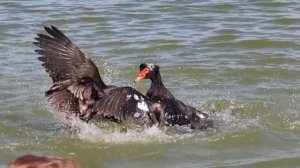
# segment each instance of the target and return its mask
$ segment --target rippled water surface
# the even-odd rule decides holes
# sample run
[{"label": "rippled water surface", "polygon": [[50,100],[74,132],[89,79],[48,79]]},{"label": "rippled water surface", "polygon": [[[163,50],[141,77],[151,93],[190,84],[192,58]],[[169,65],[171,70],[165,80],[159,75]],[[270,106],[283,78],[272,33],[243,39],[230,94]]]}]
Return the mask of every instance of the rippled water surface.
[{"label": "rippled water surface", "polygon": [[[106,167],[145,167],[202,167],[219,168],[223,167],[268,168],[293,168],[300,167],[300,27],[300,1],[231,1],[211,0],[203,2],[193,1],[83,1],[23,0],[0,1],[0,163],[0,167],[5,167],[10,160],[27,153],[43,155],[68,156],[75,159],[85,168]],[[58,115],[49,108],[43,93],[51,86],[51,81],[38,60],[32,42],[36,33],[43,33],[43,25],[55,25],[64,31],[82,50],[90,55],[96,63],[106,83],[122,86],[129,85],[145,93],[149,85],[149,81],[145,81],[138,85],[132,85],[140,63],[146,62],[160,65],[163,79],[166,86],[181,100],[216,116],[216,127],[212,130],[190,133],[174,131],[164,132],[154,127],[146,130],[130,130],[123,134],[116,125],[90,125],[74,120],[72,130],[68,129]]]}]

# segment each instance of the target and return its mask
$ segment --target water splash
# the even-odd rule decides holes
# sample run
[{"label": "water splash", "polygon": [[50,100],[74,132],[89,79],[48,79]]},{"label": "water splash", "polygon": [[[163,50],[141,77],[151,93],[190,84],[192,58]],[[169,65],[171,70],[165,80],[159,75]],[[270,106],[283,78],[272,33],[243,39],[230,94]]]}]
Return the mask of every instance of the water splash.
[{"label": "water splash", "polygon": [[171,143],[183,141],[194,141],[211,140],[209,136],[223,136],[227,134],[233,134],[242,130],[245,130],[255,126],[258,126],[260,122],[260,117],[252,118],[242,117],[243,110],[242,112],[243,105],[237,105],[235,102],[231,101],[230,105],[222,108],[216,111],[216,107],[220,102],[215,102],[211,104],[210,103],[211,117],[214,121],[216,127],[203,131],[196,131],[184,126],[177,126],[161,129],[156,126],[148,127],[142,127],[132,126],[125,124],[115,123],[110,121],[98,123],[87,123],[82,121],[76,117],[62,117],[63,114],[52,111],[56,117],[63,125],[67,125],[68,130],[64,133],[71,134],[73,137],[92,142],[100,143],[115,144],[138,143],[144,144],[147,143]]},{"label": "water splash", "polygon": [[156,125],[148,128],[136,127],[138,128],[126,128],[126,125],[122,125],[119,123],[106,122],[100,123],[86,123],[75,117],[67,119],[63,122],[69,124],[74,136],[80,139],[95,142],[114,144],[135,143],[158,143],[156,142],[162,143],[175,142],[180,139],[187,138],[192,135],[186,134],[178,134],[180,133],[172,134],[168,134],[167,131],[159,129]]}]

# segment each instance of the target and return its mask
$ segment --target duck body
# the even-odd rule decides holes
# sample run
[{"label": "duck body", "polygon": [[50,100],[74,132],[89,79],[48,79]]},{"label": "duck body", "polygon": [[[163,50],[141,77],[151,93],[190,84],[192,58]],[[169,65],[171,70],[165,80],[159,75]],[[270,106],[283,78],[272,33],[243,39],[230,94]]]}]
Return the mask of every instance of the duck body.
[{"label": "duck body", "polygon": [[44,27],[48,34],[38,34],[33,43],[41,49],[35,50],[35,52],[41,55],[38,59],[43,63],[42,65],[51,78],[53,83],[52,87],[45,94],[51,104],[56,110],[61,111],[69,115],[73,115],[74,114],[84,121],[88,121],[94,118],[100,116],[115,122],[121,122],[125,120],[133,120],[140,124],[145,123],[150,123],[149,114],[149,102],[147,97],[134,89],[129,87],[119,87],[107,85],[103,82],[99,73],[98,69],[92,60],[77,47],[67,36],[54,26],[50,27]]},{"label": "duck body", "polygon": [[105,96],[96,102],[95,107],[91,110],[97,112],[98,117],[100,113],[100,115],[112,120],[118,122],[126,120],[130,120],[135,123],[142,125],[144,124],[148,126],[152,125],[152,122],[149,117],[149,112],[150,114],[149,108],[150,102],[148,98],[141,93],[130,87],[117,87],[107,91],[107,96]]}]

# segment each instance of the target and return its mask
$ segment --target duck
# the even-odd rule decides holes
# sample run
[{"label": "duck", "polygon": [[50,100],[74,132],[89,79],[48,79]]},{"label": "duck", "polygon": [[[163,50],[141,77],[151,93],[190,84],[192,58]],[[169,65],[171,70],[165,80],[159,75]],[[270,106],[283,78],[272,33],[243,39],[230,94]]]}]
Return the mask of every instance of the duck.
[{"label": "duck", "polygon": [[146,94],[146,95],[150,100],[150,109],[155,116],[156,121],[160,127],[167,126],[172,126],[176,125],[183,126],[187,126],[192,129],[205,129],[214,125],[211,119],[209,119],[209,115],[183,103],[183,102],[177,99],[165,86],[162,79],[160,72],[160,66],[153,64],[142,63],[139,67],[140,70],[134,82],[137,83],[144,79],[150,79],[151,83],[150,87]]},{"label": "duck", "polygon": [[33,43],[33,44],[40,48],[35,50],[35,52],[40,55],[37,59],[42,62],[42,65],[52,80],[52,85],[49,90],[45,92],[45,96],[47,97],[50,104],[57,111],[63,112],[67,114],[67,116],[72,115],[78,116],[82,120],[87,122],[96,117],[105,120],[120,122],[128,120],[138,124],[142,124],[151,125],[152,121],[150,118],[149,99],[141,93],[131,87],[119,87],[112,85],[106,85],[101,77],[97,67],[90,57],[84,53],[60,30],[52,25],[48,27],[46,25],[44,28],[47,33],[37,34]]}]

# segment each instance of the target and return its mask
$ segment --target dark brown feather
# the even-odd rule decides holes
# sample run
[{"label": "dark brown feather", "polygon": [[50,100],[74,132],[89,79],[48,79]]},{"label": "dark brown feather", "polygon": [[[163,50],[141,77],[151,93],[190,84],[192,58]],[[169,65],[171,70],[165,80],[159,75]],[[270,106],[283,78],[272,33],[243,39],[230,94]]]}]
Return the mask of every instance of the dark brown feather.
[{"label": "dark brown feather", "polygon": [[104,88],[107,86],[103,83],[99,74],[98,69],[91,59],[86,56],[75,44],[71,42],[71,40],[55,27],[51,25],[51,28],[45,26],[45,30],[50,34],[48,35],[42,34],[38,34],[38,37],[34,38],[37,40],[34,44],[42,49],[40,50],[36,50],[37,54],[43,55],[38,59],[43,62],[44,62],[43,66],[44,66],[52,79],[54,83],[70,79],[77,80],[83,78],[90,78],[96,82],[99,88]]},{"label": "dark brown feather", "polygon": [[71,40],[55,27],[51,25],[51,28],[45,27],[46,32],[50,35],[42,34],[38,34],[36,38],[34,44],[41,48],[34,51],[42,56],[37,58],[43,63],[42,66],[45,67],[46,71],[53,80],[53,85],[50,90],[46,92],[46,95],[53,106],[60,111],[77,113],[86,118],[90,118],[89,114],[93,105],[100,97],[104,95],[103,89],[107,87],[103,82],[100,76],[97,68],[90,58],[87,57]]},{"label": "dark brown feather", "polygon": [[107,96],[101,97],[101,98],[97,103],[94,110],[97,114],[95,115],[102,115],[105,117],[109,118],[113,118],[114,120],[121,121],[129,119],[134,119],[139,120],[143,122],[149,120],[148,115],[149,110],[144,111],[142,110],[138,107],[138,103],[142,103],[143,102],[147,104],[148,103],[148,98],[143,95],[139,92],[129,87],[118,87],[108,91]]}]

